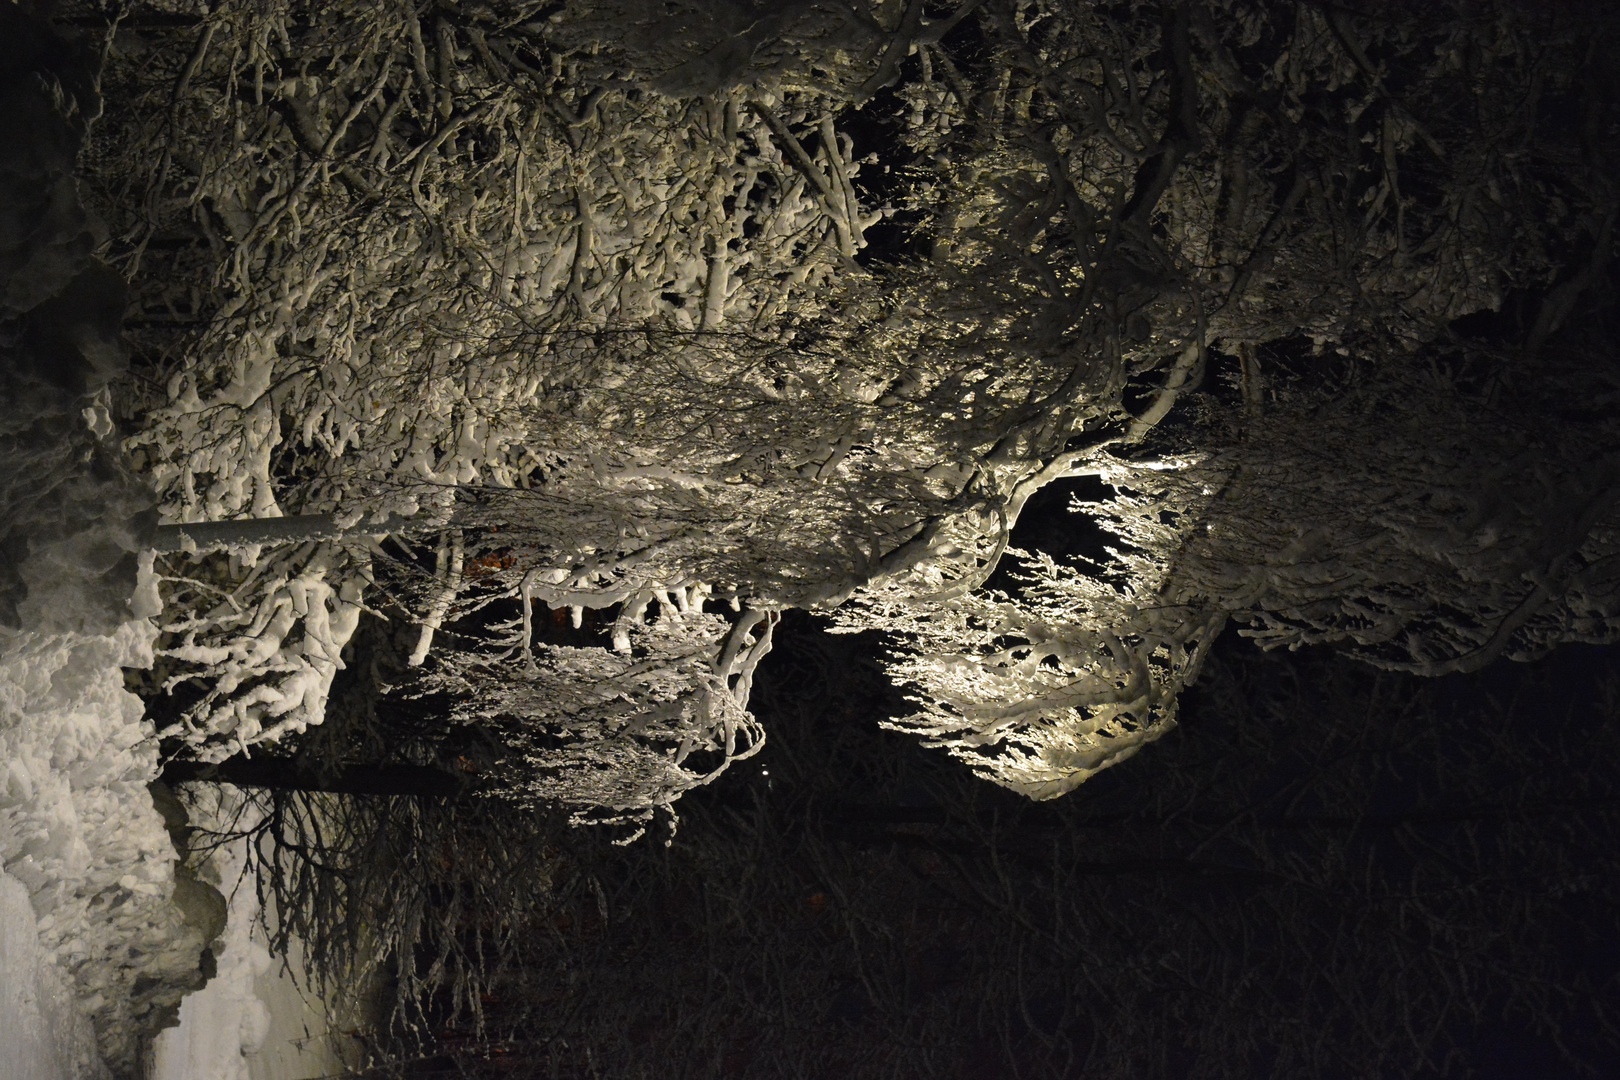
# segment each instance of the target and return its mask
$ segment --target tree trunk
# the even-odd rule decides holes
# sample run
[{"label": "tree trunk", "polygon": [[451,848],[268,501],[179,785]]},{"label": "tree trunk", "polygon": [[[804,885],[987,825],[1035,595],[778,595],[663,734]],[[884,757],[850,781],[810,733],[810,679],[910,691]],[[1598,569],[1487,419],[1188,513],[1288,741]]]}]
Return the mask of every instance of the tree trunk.
[{"label": "tree trunk", "polygon": [[157,526],[154,530],[149,547],[159,552],[199,550],[250,544],[276,544],[335,539],[348,535],[380,536],[411,528],[411,519],[392,513],[384,522],[375,525],[361,524],[348,529],[339,528],[328,514],[309,515],[203,522]]},{"label": "tree trunk", "polygon": [[190,761],[172,761],[165,765],[160,778],[169,785],[192,782],[225,783],[241,786],[367,796],[402,796],[455,797],[465,790],[467,783],[462,777],[441,768],[425,765],[351,765],[324,776],[317,775],[286,758],[264,757],[235,757],[218,764]]}]

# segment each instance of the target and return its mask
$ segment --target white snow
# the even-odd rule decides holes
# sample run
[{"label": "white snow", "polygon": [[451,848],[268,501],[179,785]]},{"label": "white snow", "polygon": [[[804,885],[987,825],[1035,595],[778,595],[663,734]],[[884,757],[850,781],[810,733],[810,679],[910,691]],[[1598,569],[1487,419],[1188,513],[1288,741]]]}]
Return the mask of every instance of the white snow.
[{"label": "white snow", "polygon": [[[206,987],[187,996],[181,1005],[179,1026],[161,1033],[156,1043],[150,1080],[308,1080],[337,1074],[342,1068],[325,1037],[329,1023],[323,1004],[286,973],[303,969],[303,957],[295,942],[285,966],[267,949],[258,923],[259,905],[253,882],[242,875],[247,840],[239,839],[216,850],[203,872],[231,896],[226,930],[214,947],[219,968]],[[243,799],[233,788],[198,785],[187,795],[193,823],[208,828],[236,818]]]},{"label": "white snow", "polygon": [[[123,688],[120,666],[150,662],[150,624],[132,621],[110,636],[7,634],[0,646],[0,776],[0,890],[0,1080],[100,1080],[110,1075],[102,1057],[133,1064],[134,1033],[152,1009],[171,1004],[186,981],[194,981],[204,937],[171,900],[176,854],[145,785],[156,770],[156,750],[136,699]],[[240,841],[213,854],[199,876],[231,895],[226,930],[214,946],[218,972],[205,988],[184,998],[179,1025],[158,1037],[152,1080],[300,1080],[336,1074],[340,1068],[324,1037],[328,1020],[319,1001],[309,1001],[266,948],[257,926],[258,905],[252,881],[238,883],[243,859]],[[195,825],[218,826],[241,802],[232,790],[199,787],[189,806]],[[300,972],[303,957],[295,951],[288,965]]]},{"label": "white snow", "polygon": [[62,1080],[107,1075],[96,1051],[94,1034],[87,1019],[79,1010],[61,976],[41,948],[27,888],[18,880],[0,871],[0,1080]]},{"label": "white snow", "polygon": [[[6,633],[0,636],[0,859],[6,875],[8,941],[5,992],[13,996],[66,987],[78,1011],[94,1023],[102,1056],[117,1067],[133,1065],[140,1027],[175,1002],[184,986],[195,981],[203,937],[171,900],[175,852],[145,785],[156,772],[156,751],[138,699],[124,688],[121,667],[150,664],[153,630],[144,620],[133,620],[107,635]],[[25,893],[37,936],[38,956],[21,950],[25,916],[15,903],[17,890]],[[102,1068],[72,1042],[70,1058],[59,1063],[77,1076],[97,1076]]]},{"label": "white snow", "polygon": [[[157,773],[156,747],[137,698],[124,689],[121,667],[149,664],[153,630],[143,619],[107,635],[0,633],[0,865],[0,1080],[99,1080],[110,1075],[103,1058],[127,1070],[136,1063],[139,1030],[195,981],[206,933],[172,901],[176,852],[145,785]],[[324,1039],[327,1020],[319,1001],[308,1002],[256,930],[257,900],[251,881],[237,885],[244,857],[239,844],[214,853],[199,875],[231,896],[226,931],[215,944],[218,974],[180,1004],[180,1026],[163,1033],[156,1046],[155,1080],[306,1080],[340,1071]],[[241,802],[228,788],[211,806],[207,795],[220,789],[200,786],[190,808],[195,825],[216,826]],[[302,970],[302,955],[288,958],[293,971]]]},{"label": "white snow", "polygon": [[[247,932],[248,912],[233,905],[230,927],[225,935],[219,974],[203,989],[188,996],[182,1004],[179,1026],[163,1032],[157,1040],[151,1080],[312,1080],[337,1074],[341,1067],[325,1039],[327,1020],[322,1003],[307,994],[268,951],[257,932]],[[288,960],[294,971],[301,967],[301,950],[294,949]]]}]

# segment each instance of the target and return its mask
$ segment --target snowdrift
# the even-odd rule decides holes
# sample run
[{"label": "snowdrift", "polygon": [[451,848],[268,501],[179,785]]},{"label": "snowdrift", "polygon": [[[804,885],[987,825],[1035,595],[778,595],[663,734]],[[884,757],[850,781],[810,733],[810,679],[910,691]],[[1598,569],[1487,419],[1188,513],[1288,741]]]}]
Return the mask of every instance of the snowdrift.
[{"label": "snowdrift", "polygon": [[88,256],[97,237],[78,200],[71,169],[85,124],[99,110],[88,65],[72,45],[9,4],[0,8],[0,866],[0,979],[4,979],[4,1067],[30,1077],[133,1075],[145,1042],[175,1016],[182,993],[202,984],[224,911],[217,891],[176,872],[176,847],[147,787],[158,770],[157,747],[138,698],[125,688],[123,669],[151,665],[155,592],[138,556],[154,523],[153,498],[128,472],[114,446],[106,388],[121,368],[122,280]]}]

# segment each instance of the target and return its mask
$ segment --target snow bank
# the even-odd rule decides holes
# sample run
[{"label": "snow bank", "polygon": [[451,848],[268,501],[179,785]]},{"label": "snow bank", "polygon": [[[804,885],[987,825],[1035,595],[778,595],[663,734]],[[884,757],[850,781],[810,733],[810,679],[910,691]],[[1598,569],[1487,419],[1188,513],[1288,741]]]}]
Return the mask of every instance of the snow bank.
[{"label": "snow bank", "polygon": [[96,1030],[101,1057],[118,1073],[133,1072],[143,1036],[171,1018],[183,993],[204,981],[199,964],[204,948],[218,928],[209,917],[207,892],[195,882],[176,888],[175,848],[146,786],[157,770],[156,750],[138,698],[124,689],[121,668],[150,664],[153,631],[145,621],[130,621],[108,635],[0,633],[0,857],[8,878],[26,890],[43,960],[56,971]]},{"label": "snow bank", "polygon": [[[342,1069],[327,1040],[328,1021],[323,1003],[298,986],[266,946],[259,925],[260,908],[253,880],[243,878],[246,839],[238,839],[215,850],[198,874],[230,894],[227,928],[214,947],[219,970],[204,988],[186,997],[181,1006],[178,1026],[162,1032],[155,1044],[150,1080],[288,1080],[335,1075]],[[228,785],[189,785],[187,797],[193,824],[205,829],[244,828],[252,824],[239,793]],[[296,971],[303,965],[295,943],[287,964]]]},{"label": "snow bank", "polygon": [[34,915],[25,885],[10,876],[0,872],[0,1080],[73,1080],[107,1075],[96,1050],[93,1030],[73,999],[59,972],[46,959],[38,942]]},{"label": "snow bank", "polygon": [[116,451],[106,389],[125,362],[119,336],[124,300],[123,279],[89,257],[96,230],[79,203],[71,167],[86,124],[100,110],[86,52],[16,7],[0,3],[0,867],[0,921],[4,937],[0,1065],[43,1080],[135,1073],[142,1043],[177,1011],[181,994],[203,982],[204,947],[218,932],[218,893],[175,873],[176,848],[146,786],[158,770],[157,749],[138,697],[126,690],[122,668],[152,665],[156,592],[148,572],[141,587],[138,554],[154,521],[152,496],[133,478]]}]

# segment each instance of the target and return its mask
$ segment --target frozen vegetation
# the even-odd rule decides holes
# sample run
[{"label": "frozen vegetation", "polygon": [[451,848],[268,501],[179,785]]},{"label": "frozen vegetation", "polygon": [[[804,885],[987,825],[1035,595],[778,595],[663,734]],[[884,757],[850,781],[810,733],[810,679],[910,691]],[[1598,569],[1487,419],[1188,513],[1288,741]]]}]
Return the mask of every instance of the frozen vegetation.
[{"label": "frozen vegetation", "polygon": [[[782,609],[830,610],[843,631],[881,631],[914,711],[894,724],[1029,797],[1054,798],[1166,734],[1212,640],[1232,623],[1270,648],[1331,643],[1381,667],[1437,675],[1617,635],[1615,424],[1563,404],[1604,392],[1589,341],[1543,349],[1606,266],[1570,274],[1511,363],[1456,327],[1566,273],[1567,253],[1609,244],[1606,165],[1526,171],[1506,148],[1515,138],[1557,158],[1533,106],[1554,83],[1575,94],[1565,39],[1540,37],[1510,3],[1468,17],[1356,22],[1327,9],[1235,0],[1117,11],[1045,0],[996,0],[930,16],[922,3],[803,2],[761,16],[746,6],[579,0],[547,12],[515,0],[455,12],[373,3],[212,8],[164,0],[110,42],[106,134],[86,168],[113,224],[107,255],[129,280],[150,370],[124,411],[137,426],[124,443],[169,524],[323,515],[357,530],[348,538],[177,554],[160,562],[162,736],[207,763],[301,737],[323,720],[335,677],[368,607],[419,628],[411,664],[504,748],[486,786],[524,802],[563,803],[590,819],[642,824],[761,745],[747,693]],[[1034,496],[1093,483],[1085,510],[1105,535],[1090,561],[1019,551],[1012,534]],[[608,624],[588,646],[534,641],[545,608]],[[385,544],[361,534],[393,514],[411,518],[412,534]],[[1379,70],[1398,71],[1415,96],[1397,103]],[[1480,115],[1514,134],[1479,139]]]}]

